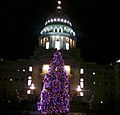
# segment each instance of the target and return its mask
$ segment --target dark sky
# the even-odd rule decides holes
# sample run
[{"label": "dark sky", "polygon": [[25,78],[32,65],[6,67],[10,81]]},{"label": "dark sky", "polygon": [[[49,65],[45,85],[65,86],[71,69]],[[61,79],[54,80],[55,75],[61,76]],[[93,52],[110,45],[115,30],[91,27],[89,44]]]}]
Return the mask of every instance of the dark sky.
[{"label": "dark sky", "polygon": [[[81,57],[83,57],[85,61],[96,62],[103,64],[107,64],[114,60],[118,57],[120,56],[120,48],[119,44],[117,45],[118,41],[117,41],[119,37],[117,35],[116,27],[113,25],[117,25],[117,23],[113,17],[116,18],[115,10],[112,6],[106,5],[109,3],[100,2],[102,3],[96,3],[97,0],[65,0],[62,2],[63,10],[70,18],[71,18],[73,26],[73,28],[76,32],[78,40],[78,45],[80,48],[81,53]],[[56,0],[5,0],[0,3],[1,4],[0,23],[0,56],[4,59],[13,60],[19,58],[23,58],[27,59],[31,56],[33,55],[33,51],[38,45],[38,37],[39,33],[44,26],[44,24],[48,16],[54,11],[55,11],[56,5]]]}]

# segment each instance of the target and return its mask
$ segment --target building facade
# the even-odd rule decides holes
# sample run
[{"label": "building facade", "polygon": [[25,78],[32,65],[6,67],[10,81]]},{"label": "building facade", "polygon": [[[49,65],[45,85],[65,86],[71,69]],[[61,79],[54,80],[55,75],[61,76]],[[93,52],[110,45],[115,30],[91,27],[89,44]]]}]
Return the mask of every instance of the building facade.
[{"label": "building facade", "polygon": [[80,57],[80,50],[76,48],[76,45],[77,39],[74,32],[70,18],[62,11],[61,2],[62,1],[58,1],[58,4],[57,9],[54,13],[49,16],[45,23],[45,27],[43,29],[40,33],[40,35],[38,39],[39,43],[39,46],[35,49],[33,57],[32,55],[29,60],[23,60],[25,59],[14,61],[7,61],[1,60],[0,63],[0,90],[1,94],[0,95],[6,95],[8,96],[13,95],[18,92],[22,95],[25,96],[30,95],[36,93],[40,93],[42,86],[42,81],[46,72],[48,71],[49,67],[50,61],[55,50],[60,50],[62,54],[64,60],[65,66],[65,68],[69,76],[70,84],[70,92],[71,98],[75,96],[76,94],[81,97],[82,97],[82,100],[93,104],[94,105],[108,104],[115,103],[119,101],[120,103],[120,66],[119,61],[112,65],[99,65],[95,63],[90,63],[83,61],[85,60]]}]

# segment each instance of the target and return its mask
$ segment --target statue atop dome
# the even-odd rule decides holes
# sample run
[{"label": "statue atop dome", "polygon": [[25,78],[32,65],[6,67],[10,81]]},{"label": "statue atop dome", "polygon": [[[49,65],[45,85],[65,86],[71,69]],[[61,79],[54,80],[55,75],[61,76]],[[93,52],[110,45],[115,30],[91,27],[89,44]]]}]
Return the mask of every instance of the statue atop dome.
[{"label": "statue atop dome", "polygon": [[62,9],[61,2],[62,1],[58,0],[57,9],[59,11],[63,10]]}]

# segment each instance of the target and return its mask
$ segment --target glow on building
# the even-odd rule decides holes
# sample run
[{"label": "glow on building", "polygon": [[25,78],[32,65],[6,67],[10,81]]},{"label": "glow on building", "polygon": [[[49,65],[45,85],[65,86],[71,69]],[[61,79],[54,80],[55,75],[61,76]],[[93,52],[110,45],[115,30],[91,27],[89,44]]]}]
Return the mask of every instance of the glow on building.
[{"label": "glow on building", "polygon": [[[43,64],[42,68],[42,72],[43,74],[47,73],[49,69],[49,65],[47,64]],[[64,67],[68,75],[70,74],[70,66],[69,65],[65,65]]]}]

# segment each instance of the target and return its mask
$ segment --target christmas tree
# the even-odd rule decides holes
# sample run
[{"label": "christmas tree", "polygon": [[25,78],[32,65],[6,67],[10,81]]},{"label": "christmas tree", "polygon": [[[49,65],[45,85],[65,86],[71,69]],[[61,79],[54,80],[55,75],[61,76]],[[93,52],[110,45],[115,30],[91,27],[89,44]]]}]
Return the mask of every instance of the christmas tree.
[{"label": "christmas tree", "polygon": [[69,81],[68,76],[64,67],[64,59],[63,61],[62,56],[60,52],[60,51],[57,50],[54,54],[50,64],[48,73],[45,74],[43,81],[43,87],[41,93],[41,97],[40,101],[38,105],[38,111],[39,111],[43,114],[52,114],[50,115],[61,113],[68,113],[69,111],[70,106],[69,103],[69,97],[70,99],[69,90]]}]

